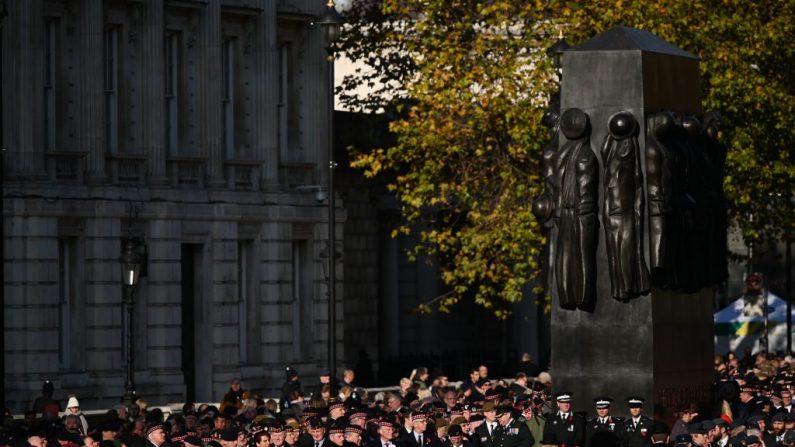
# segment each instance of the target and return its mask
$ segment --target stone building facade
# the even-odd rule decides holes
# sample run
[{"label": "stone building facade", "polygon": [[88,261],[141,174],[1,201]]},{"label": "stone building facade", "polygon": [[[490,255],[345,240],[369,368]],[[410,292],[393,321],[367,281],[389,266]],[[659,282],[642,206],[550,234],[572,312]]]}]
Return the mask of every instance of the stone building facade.
[{"label": "stone building facade", "polygon": [[[84,409],[109,408],[122,396],[127,358],[119,258],[124,236],[142,237],[147,247],[146,273],[137,289],[135,305],[135,375],[138,394],[152,403],[219,400],[233,377],[241,377],[246,388],[277,396],[288,363],[300,371],[306,388],[313,388],[317,371],[327,365],[326,205],[317,194],[326,183],[329,133],[329,70],[322,31],[310,23],[325,7],[325,0],[5,0],[8,15],[0,20],[3,173],[6,402],[15,413],[27,409],[46,378],[56,382],[56,399],[75,393]],[[335,117],[337,173],[337,347],[338,365],[373,367],[379,385],[393,383],[420,363],[459,379],[475,364],[500,365],[523,351],[537,359],[546,353],[548,326],[531,300],[516,307],[516,318],[501,323],[472,303],[462,303],[453,315],[419,315],[412,310],[444,291],[437,270],[424,262],[410,263],[403,253],[414,241],[389,236],[399,217],[395,199],[347,167],[346,148],[350,143],[366,150],[384,136],[383,124],[338,112]]]},{"label": "stone building facade", "polygon": [[[4,149],[5,331],[6,401],[15,412],[27,408],[46,378],[55,380],[59,396],[75,392],[85,408],[108,408],[122,396],[126,359],[119,259],[122,238],[130,234],[145,238],[148,266],[135,298],[135,362],[138,393],[154,403],[218,400],[233,377],[241,377],[248,388],[270,390],[281,387],[284,366],[290,363],[309,378],[326,363],[327,319],[323,250],[327,238],[326,205],[316,199],[312,185],[324,185],[327,164],[329,71],[323,31],[310,23],[326,6],[319,0],[11,0],[2,24],[2,144]],[[339,301],[338,355],[344,359],[344,305]],[[339,209],[338,239],[344,232],[345,210]],[[338,276],[346,275],[340,262]]]}]

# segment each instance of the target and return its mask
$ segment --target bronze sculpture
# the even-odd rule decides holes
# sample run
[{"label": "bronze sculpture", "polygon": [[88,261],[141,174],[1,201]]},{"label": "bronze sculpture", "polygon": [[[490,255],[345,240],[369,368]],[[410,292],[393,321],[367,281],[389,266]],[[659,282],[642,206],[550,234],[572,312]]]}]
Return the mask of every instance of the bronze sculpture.
[{"label": "bronze sculpture", "polygon": [[544,148],[542,154],[542,170],[544,182],[544,190],[542,194],[534,200],[532,211],[539,223],[543,227],[548,229],[552,227],[554,222],[551,218],[555,211],[555,203],[559,194],[558,178],[555,167],[555,160],[558,152],[559,140],[558,136],[559,132],[559,120],[560,116],[559,103],[553,99],[542,118],[541,123],[549,129],[551,140]]},{"label": "bronze sculpture", "polygon": [[623,111],[612,115],[608,121],[608,133],[601,150],[602,163],[605,171],[604,186],[605,201],[603,215],[607,255],[612,295],[616,300],[625,301],[647,294],[650,290],[649,275],[645,260],[643,240],[644,196],[643,175],[637,137],[638,129],[637,122],[631,112]]},{"label": "bronze sculpture", "polygon": [[701,280],[704,261],[700,241],[703,237],[703,205],[698,202],[704,200],[701,196],[699,164],[700,160],[700,151],[694,137],[700,133],[700,124],[694,116],[678,116],[675,144],[677,148],[677,167],[675,175],[675,182],[679,190],[678,215],[680,219],[678,231],[678,245],[676,258],[676,288],[686,292],[695,292],[701,288]]},{"label": "bronze sculpture", "polygon": [[558,136],[559,130],[560,102],[553,96],[547,109],[542,118],[541,124],[549,129],[551,141],[544,148],[542,154],[542,174],[544,182],[544,190],[533,202],[532,211],[546,237],[547,242],[541,256],[543,260],[542,269],[543,287],[549,291],[551,282],[551,272],[553,268],[556,250],[555,244],[551,243],[554,239],[554,226],[555,220],[551,218],[556,211],[554,204],[557,200],[559,188],[555,168],[555,158],[558,152],[559,140]]},{"label": "bronze sculpture", "polygon": [[595,305],[596,285],[596,251],[598,240],[598,162],[590,146],[590,128],[587,114],[579,109],[573,108],[565,111],[560,119],[560,131],[568,139],[561,149],[556,163],[560,189],[558,205],[559,212],[556,212],[556,244],[557,255],[554,260],[554,269],[560,306],[565,309],[593,310]]},{"label": "bronze sculpture", "polygon": [[674,154],[670,146],[670,140],[676,124],[674,115],[666,110],[647,117],[646,143],[645,150],[646,157],[645,161],[649,215],[649,266],[652,284],[662,288],[673,286],[674,278],[672,271],[673,263],[673,248],[670,241],[675,240],[676,226],[674,220],[674,195],[673,186]]}]

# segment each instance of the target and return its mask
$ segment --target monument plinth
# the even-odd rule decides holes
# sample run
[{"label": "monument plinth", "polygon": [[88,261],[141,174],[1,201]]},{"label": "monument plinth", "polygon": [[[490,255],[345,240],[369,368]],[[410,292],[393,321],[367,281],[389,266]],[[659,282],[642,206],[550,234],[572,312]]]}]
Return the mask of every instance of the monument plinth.
[{"label": "monument plinth", "polygon": [[724,148],[717,140],[718,113],[702,113],[698,58],[645,31],[620,26],[563,52],[559,111],[551,110],[546,119],[559,143],[544,150],[545,194],[536,202],[537,215],[548,229],[548,286],[553,299],[552,324],[552,369],[554,389],[574,392],[574,409],[592,411],[593,398],[604,394],[615,398],[614,414],[627,415],[623,400],[628,396],[644,396],[648,414],[655,403],[671,409],[686,402],[704,402],[710,399],[712,381],[713,333],[713,286],[726,277],[726,210],[722,187]]}]

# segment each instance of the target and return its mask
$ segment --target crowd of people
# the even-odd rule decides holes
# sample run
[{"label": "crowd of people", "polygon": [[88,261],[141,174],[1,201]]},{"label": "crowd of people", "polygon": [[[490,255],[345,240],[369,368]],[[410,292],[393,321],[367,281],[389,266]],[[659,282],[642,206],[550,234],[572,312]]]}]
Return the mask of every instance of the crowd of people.
[{"label": "crowd of people", "polygon": [[[141,400],[129,406],[118,405],[92,425],[81,412],[77,397],[70,396],[63,413],[59,402],[53,399],[53,383],[45,382],[43,392],[23,418],[4,428],[0,447],[97,447],[559,447],[795,447],[795,410],[792,404],[794,357],[748,353],[741,359],[731,353],[715,359],[714,403],[686,403],[675,409],[671,421],[658,412],[647,411],[641,396],[600,396],[591,403],[578,402],[573,392],[552,391],[552,378],[544,372],[533,378],[521,371],[511,380],[492,380],[485,365],[471,369],[466,379],[454,387],[442,373],[432,376],[427,368],[418,367],[392,391],[372,393],[355,385],[355,372],[347,368],[339,382],[325,370],[312,390],[304,390],[298,371],[287,366],[281,399],[266,399],[245,390],[240,381],[234,379],[219,406],[187,403],[179,413],[165,415],[157,408],[150,408]],[[617,413],[628,414],[625,418],[612,415],[618,405],[623,406]]]}]

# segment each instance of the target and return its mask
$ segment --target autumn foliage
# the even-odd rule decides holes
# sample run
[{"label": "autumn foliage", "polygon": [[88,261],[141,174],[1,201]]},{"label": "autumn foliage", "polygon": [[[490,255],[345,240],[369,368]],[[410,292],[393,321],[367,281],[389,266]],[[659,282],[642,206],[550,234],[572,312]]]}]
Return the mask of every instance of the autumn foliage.
[{"label": "autumn foliage", "polygon": [[[540,121],[550,94],[557,88],[552,61],[544,54],[562,29],[572,45],[619,24],[644,29],[700,57],[705,109],[720,110],[726,122],[723,138],[730,146],[725,187],[730,202],[732,221],[749,241],[791,236],[795,219],[792,204],[795,154],[795,55],[791,41],[795,33],[795,4],[783,0],[766,2],[724,1],[615,2],[598,0],[578,3],[453,0],[357,0],[347,14],[348,26],[340,47],[349,58],[365,62],[370,68],[347,78],[338,94],[349,107],[366,112],[388,111],[396,116],[390,126],[395,144],[365,153],[357,152],[353,165],[369,177],[380,177],[400,200],[405,221],[395,232],[417,235],[419,243],[408,255],[429,254],[439,265],[448,294],[428,298],[427,312],[432,303],[445,312],[462,299],[473,299],[502,319],[510,314],[511,305],[525,297],[527,286],[540,272],[539,252],[545,240],[531,212],[532,200],[542,188],[539,173],[540,150],[550,139]],[[359,86],[370,87],[371,94],[361,98],[351,92]]]}]

